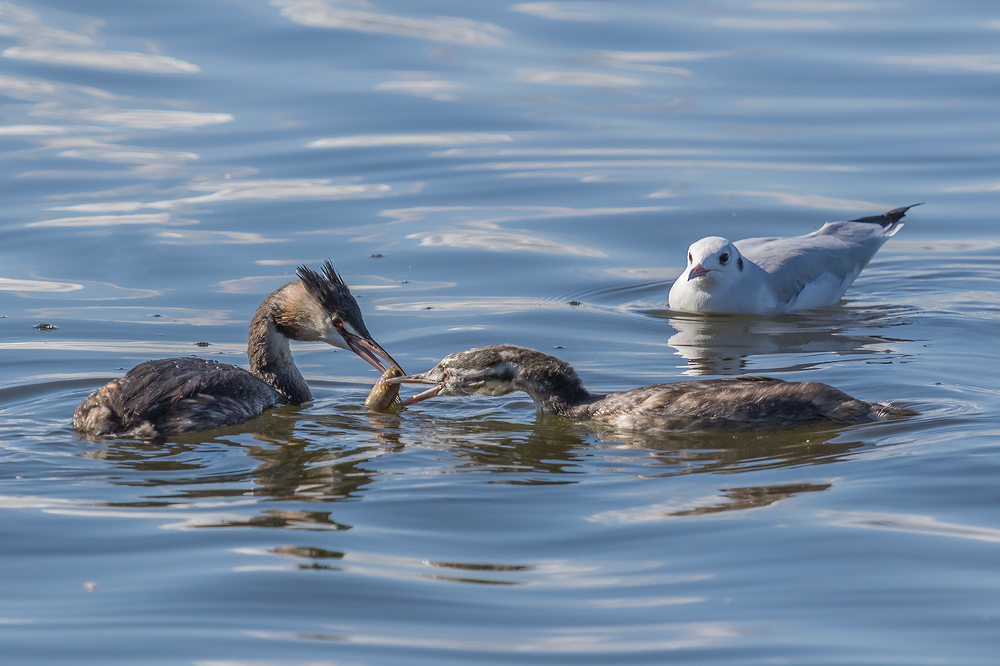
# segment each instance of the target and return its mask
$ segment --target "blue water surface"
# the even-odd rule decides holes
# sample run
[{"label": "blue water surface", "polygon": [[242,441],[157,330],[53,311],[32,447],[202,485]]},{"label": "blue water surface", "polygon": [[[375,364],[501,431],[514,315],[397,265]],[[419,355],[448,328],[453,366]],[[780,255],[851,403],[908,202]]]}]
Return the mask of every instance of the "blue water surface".
[{"label": "blue water surface", "polygon": [[[191,664],[201,666],[441,664],[995,664],[1000,650],[1000,382],[996,368],[1000,290],[1000,123],[1000,4],[982,1],[782,0],[687,2],[499,2],[280,0],[0,2],[0,614],[0,662],[15,664]],[[527,395],[429,400],[397,414],[368,413],[362,405],[377,374],[354,356],[317,343],[295,343],[292,350],[316,397],[307,406],[277,408],[243,425],[157,440],[81,438],[69,426],[74,406],[95,388],[147,358],[195,355],[246,365],[246,324],[266,294],[328,257],[352,287],[372,334],[410,372],[422,371],[450,352],[509,342],[549,352],[572,363],[590,389],[606,392],[659,382],[750,373],[830,383],[864,400],[889,400],[922,413],[899,422],[776,433],[644,433],[538,417]],[[822,225],[920,202],[838,305],[792,316],[704,317],[668,312],[665,297],[691,243],[704,235],[739,237],[806,234]]]}]

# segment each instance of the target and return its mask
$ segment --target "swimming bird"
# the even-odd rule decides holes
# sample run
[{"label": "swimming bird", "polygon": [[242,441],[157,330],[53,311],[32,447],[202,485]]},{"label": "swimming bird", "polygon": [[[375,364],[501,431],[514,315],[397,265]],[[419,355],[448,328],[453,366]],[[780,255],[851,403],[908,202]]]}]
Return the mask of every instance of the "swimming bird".
[{"label": "swimming bird", "polygon": [[122,377],[102,386],[81,402],[73,416],[73,427],[87,435],[127,434],[143,439],[238,423],[258,414],[270,407],[283,404],[299,405],[312,399],[312,394],[291,356],[288,340],[325,342],[335,347],[350,350],[382,372],[391,366],[401,370],[396,362],[372,337],[365,326],[360,308],[345,282],[327,260],[320,274],[300,265],[297,271],[298,280],[285,285],[269,295],[258,308],[250,324],[248,343],[249,371],[236,366],[193,357],[154,360],[139,364]]},{"label": "swimming bird", "polygon": [[668,300],[670,309],[685,312],[745,314],[781,313],[827,306],[837,303],[880,247],[904,225],[899,221],[912,206],[905,206],[880,215],[824,224],[818,231],[798,237],[750,238],[734,242],[715,236],[703,238],[689,247],[686,268],[670,289]]},{"label": "swimming bird", "polygon": [[437,366],[424,373],[384,380],[390,383],[433,384],[431,388],[403,402],[408,406],[434,396],[501,395],[522,390],[531,397],[539,413],[603,422],[623,430],[695,430],[778,429],[820,424],[858,424],[917,414],[912,410],[858,400],[829,385],[813,382],[789,382],[768,377],[750,376],[659,384],[606,395],[589,393],[572,367],[562,360],[535,350],[511,345],[498,345],[472,349],[447,356]]}]

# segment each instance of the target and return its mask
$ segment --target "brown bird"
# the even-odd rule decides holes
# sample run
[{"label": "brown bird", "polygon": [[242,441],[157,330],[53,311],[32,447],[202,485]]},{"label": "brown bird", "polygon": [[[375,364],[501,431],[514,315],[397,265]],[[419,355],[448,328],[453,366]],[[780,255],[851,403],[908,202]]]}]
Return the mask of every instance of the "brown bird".
[{"label": "brown bird", "polygon": [[405,401],[403,405],[411,405],[434,396],[501,395],[522,390],[531,397],[540,413],[603,422],[620,429],[716,430],[789,428],[819,424],[856,424],[914,415],[914,410],[858,400],[829,385],[813,382],[790,382],[766,377],[750,376],[660,384],[604,395],[589,393],[571,366],[555,357],[530,349],[509,345],[498,345],[478,348],[452,354],[425,373],[384,380],[388,383],[409,383],[432,384],[432,388]]},{"label": "brown bird", "polygon": [[286,404],[299,405],[312,399],[312,394],[291,356],[288,340],[325,342],[333,346],[350,350],[383,372],[398,365],[371,336],[366,327],[359,307],[346,284],[327,260],[321,274],[300,266],[297,272],[299,280],[289,283],[270,294],[258,308],[250,324],[248,350],[250,370],[214,361],[191,357],[151,360],[136,366],[124,376],[101,387],[80,403],[73,416],[73,427],[87,435],[127,434],[136,437],[149,438],[238,423],[250,418],[275,405]]}]

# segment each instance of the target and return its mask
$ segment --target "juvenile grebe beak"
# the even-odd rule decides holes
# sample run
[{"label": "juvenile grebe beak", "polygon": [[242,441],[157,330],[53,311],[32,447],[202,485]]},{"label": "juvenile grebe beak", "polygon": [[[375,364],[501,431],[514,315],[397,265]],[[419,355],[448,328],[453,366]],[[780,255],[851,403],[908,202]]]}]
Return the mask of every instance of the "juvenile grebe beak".
[{"label": "juvenile grebe beak", "polygon": [[383,359],[396,368],[405,373],[396,361],[373,339],[367,339],[353,334],[345,330],[341,329],[340,334],[343,338],[351,350],[361,358],[368,362],[383,374],[389,367],[382,362]]},{"label": "juvenile grebe beak", "polygon": [[384,383],[402,384],[403,383],[428,384],[433,384],[432,388],[424,391],[406,400],[402,401],[402,406],[408,406],[436,396],[442,391],[443,385],[437,381],[428,378],[422,374],[399,377],[384,380]]}]

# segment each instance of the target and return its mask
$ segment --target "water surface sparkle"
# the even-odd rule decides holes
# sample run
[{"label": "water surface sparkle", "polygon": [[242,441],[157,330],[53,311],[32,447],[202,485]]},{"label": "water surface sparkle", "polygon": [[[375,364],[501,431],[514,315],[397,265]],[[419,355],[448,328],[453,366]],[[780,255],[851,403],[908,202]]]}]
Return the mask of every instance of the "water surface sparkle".
[{"label": "water surface sparkle", "polygon": [[[664,3],[579,1],[454,3],[334,0],[14,1],[0,4],[0,177],[6,183],[0,287],[0,584],[0,642],[10,663],[239,666],[394,664],[994,664],[1000,648],[1000,576],[997,569],[1000,382],[994,372],[1000,303],[996,98],[1000,15],[985,1],[913,4],[849,0]],[[424,401],[400,413],[369,413],[361,406],[378,374],[354,355],[319,343],[294,343],[291,351],[316,396],[310,404],[272,410],[242,425],[155,441],[79,438],[69,427],[73,409],[90,391],[146,359],[193,355],[246,365],[246,324],[265,295],[328,257],[351,286],[373,335],[409,372],[425,371],[450,352],[512,342],[570,361],[590,390],[605,392],[668,381],[751,374],[827,382],[865,400],[889,400],[921,412],[906,421],[772,433],[646,433],[538,417],[527,395]],[[690,243],[707,234],[733,238],[804,234],[821,225],[916,203],[903,229],[882,249],[839,305],[791,317],[699,317],[668,312],[665,298]]]}]

